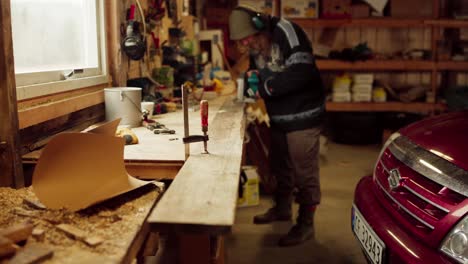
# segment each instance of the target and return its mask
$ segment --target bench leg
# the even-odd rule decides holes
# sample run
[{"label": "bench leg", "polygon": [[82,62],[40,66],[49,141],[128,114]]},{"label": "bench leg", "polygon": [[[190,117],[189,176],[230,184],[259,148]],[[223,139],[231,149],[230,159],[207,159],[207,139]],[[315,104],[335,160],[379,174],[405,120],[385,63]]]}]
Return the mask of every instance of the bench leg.
[{"label": "bench leg", "polygon": [[166,264],[171,264],[175,263],[182,264],[224,264],[225,262],[224,237],[220,236],[212,236],[205,234],[179,234],[171,233],[166,235],[160,234],[160,239],[158,251],[156,255],[151,263]]}]

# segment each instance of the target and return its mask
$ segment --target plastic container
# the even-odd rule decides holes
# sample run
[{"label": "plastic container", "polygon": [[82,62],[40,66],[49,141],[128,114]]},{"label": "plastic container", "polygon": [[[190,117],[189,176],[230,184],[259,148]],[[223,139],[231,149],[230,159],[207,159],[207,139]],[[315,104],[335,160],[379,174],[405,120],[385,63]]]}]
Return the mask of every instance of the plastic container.
[{"label": "plastic container", "polygon": [[115,88],[108,88],[104,89],[105,105],[105,109],[106,121],[110,121],[114,120],[118,118],[122,118],[120,125],[130,127],[137,127],[141,125],[142,118],[141,109],[141,95],[142,89],[135,87],[117,87]]},{"label": "plastic container", "polygon": [[373,91],[373,101],[376,102],[386,102],[387,96],[385,89],[382,87],[376,87]]},{"label": "plastic container", "polygon": [[152,117],[154,109],[155,103],[153,102],[141,102],[141,111],[144,112],[142,111],[146,111],[148,112],[148,116],[151,117]]}]

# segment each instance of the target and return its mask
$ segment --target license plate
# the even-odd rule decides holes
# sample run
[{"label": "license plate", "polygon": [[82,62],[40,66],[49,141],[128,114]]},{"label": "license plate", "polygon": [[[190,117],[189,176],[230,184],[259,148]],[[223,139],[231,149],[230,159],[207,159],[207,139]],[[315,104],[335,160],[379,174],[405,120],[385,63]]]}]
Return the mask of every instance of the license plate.
[{"label": "license plate", "polygon": [[385,247],[385,245],[375,233],[366,221],[359,211],[355,205],[353,205],[352,212],[352,228],[353,232],[361,244],[362,247],[371,261],[375,264],[382,264]]}]

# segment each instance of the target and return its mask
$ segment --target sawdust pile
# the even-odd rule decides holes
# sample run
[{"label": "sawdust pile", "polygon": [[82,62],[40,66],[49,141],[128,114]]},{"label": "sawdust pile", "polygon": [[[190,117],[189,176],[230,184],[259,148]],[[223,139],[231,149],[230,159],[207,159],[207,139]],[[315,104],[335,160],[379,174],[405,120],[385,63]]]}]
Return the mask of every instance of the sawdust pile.
[{"label": "sawdust pile", "polygon": [[[36,209],[24,202],[25,199],[39,201],[30,187],[17,190],[9,188],[0,188],[0,229],[19,223],[29,222],[33,224],[36,229],[41,229],[45,231],[42,237],[30,237],[27,243],[41,243],[53,249],[54,255],[50,262],[59,263],[95,263],[98,258],[100,263],[111,263],[120,262],[126,253],[160,194],[159,188],[149,185],[87,209],[77,212],[72,212],[65,209],[60,210]],[[94,247],[86,244],[82,241],[71,237],[56,228],[57,224],[67,224],[80,229],[91,236],[97,236],[105,240],[100,244]]]}]

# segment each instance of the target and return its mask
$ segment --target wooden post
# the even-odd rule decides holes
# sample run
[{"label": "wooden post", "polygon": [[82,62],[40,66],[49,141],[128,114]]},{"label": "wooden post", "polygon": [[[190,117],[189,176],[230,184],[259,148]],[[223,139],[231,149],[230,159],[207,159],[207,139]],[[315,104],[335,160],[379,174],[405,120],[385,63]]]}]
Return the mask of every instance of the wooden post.
[{"label": "wooden post", "polygon": [[19,188],[24,186],[24,182],[22,166],[19,148],[19,139],[18,118],[16,92],[15,74],[14,69],[13,49],[11,25],[11,20],[10,1],[0,1],[0,27],[1,31],[0,44],[0,118],[1,122],[0,127],[0,186],[7,186]]},{"label": "wooden post", "polygon": [[105,2],[107,36],[108,58],[109,71],[112,78],[112,85],[116,87],[125,87],[127,82],[128,62],[127,56],[123,56],[120,43],[121,43],[121,23],[125,21],[125,19],[122,14],[124,13],[123,9],[124,9],[123,3],[124,2],[120,1],[109,0]]},{"label": "wooden post", "polygon": [[[438,58],[438,42],[441,38],[440,33],[441,29],[438,25],[434,25],[431,27],[432,33],[431,46],[432,56],[432,60],[436,62],[437,66]],[[436,104],[437,94],[437,90],[439,82],[439,72],[437,67],[433,67],[435,68],[431,71],[431,87],[432,97],[433,95]],[[433,19],[439,19],[440,13],[440,0],[433,0]],[[436,107],[434,103],[432,110],[430,114],[435,115]]]}]

